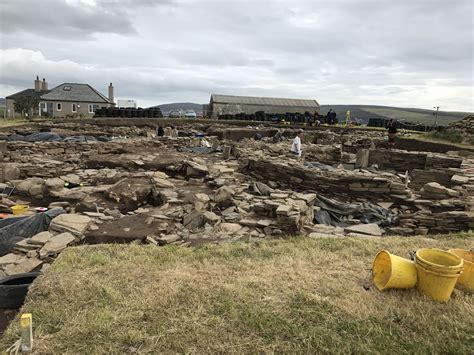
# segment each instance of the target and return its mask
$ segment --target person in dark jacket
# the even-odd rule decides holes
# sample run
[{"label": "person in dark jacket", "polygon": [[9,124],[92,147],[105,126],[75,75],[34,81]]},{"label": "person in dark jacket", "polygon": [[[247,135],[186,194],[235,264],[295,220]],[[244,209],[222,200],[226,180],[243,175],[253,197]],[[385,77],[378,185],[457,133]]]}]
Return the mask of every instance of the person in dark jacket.
[{"label": "person in dark jacket", "polygon": [[164,136],[164,130],[162,126],[160,125],[157,129],[157,136],[160,137]]},{"label": "person in dark jacket", "polygon": [[388,134],[389,140],[388,142],[389,146],[394,146],[397,132],[397,122],[392,119],[391,119],[387,122],[386,127],[387,131],[388,129]]},{"label": "person in dark jacket", "polygon": [[332,109],[330,109],[327,114],[326,117],[326,123],[331,125],[332,115],[333,114]]}]

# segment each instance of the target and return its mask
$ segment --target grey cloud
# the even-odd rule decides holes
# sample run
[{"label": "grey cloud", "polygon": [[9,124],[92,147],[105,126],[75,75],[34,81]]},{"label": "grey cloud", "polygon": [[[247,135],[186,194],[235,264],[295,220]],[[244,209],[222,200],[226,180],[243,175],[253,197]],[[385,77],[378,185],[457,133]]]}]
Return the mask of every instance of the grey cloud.
[{"label": "grey cloud", "polygon": [[95,33],[113,33],[125,35],[137,34],[129,15],[129,11],[135,11],[144,7],[151,7],[157,5],[165,5],[172,4],[173,0],[154,1],[150,0],[124,1],[112,0],[102,1],[98,0],[95,5],[78,0],[43,0],[39,1],[17,0],[3,0],[0,5],[2,16],[1,33],[14,33],[23,32],[31,35],[73,39],[78,40],[92,40]]},{"label": "grey cloud", "polygon": [[[23,0],[2,0],[2,18],[9,18],[10,24],[1,23],[0,47],[5,50],[0,62],[2,87],[24,87],[38,73],[57,83],[70,80],[89,82],[99,88],[108,81],[114,81],[118,94],[155,103],[171,100],[206,102],[211,92],[257,95],[316,98],[323,103],[372,103],[430,107],[435,100],[442,106],[472,110],[473,62],[473,4],[467,0],[446,1],[442,0],[357,1],[343,0],[328,1],[304,0],[241,0],[227,1],[205,0],[125,1],[113,0],[97,1],[95,6],[70,0],[62,2],[48,0],[41,2]],[[40,18],[42,26],[36,26]]]}]

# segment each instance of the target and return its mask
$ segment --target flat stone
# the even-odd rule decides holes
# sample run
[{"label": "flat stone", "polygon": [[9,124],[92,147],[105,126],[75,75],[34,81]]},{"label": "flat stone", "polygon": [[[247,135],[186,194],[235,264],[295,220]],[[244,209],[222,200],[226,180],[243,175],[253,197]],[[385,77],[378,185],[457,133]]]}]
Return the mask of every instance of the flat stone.
[{"label": "flat stone", "polygon": [[221,214],[224,216],[229,215],[233,213],[234,213],[234,212],[236,208],[235,206],[232,206],[222,211]]},{"label": "flat stone", "polygon": [[276,210],[276,214],[279,215],[289,215],[290,211],[291,211],[292,207],[288,205],[280,205]]},{"label": "flat stone", "polygon": [[240,225],[251,227],[256,227],[258,222],[257,220],[251,219],[241,219],[239,222]]},{"label": "flat stone", "polygon": [[274,199],[285,199],[289,197],[289,195],[285,193],[280,193],[274,192],[270,194],[270,197]]},{"label": "flat stone", "polygon": [[181,237],[176,234],[166,234],[168,235],[161,234],[159,238],[157,238],[157,240],[160,245],[165,244],[170,244],[175,242],[179,240],[180,238]]},{"label": "flat stone", "polygon": [[199,228],[203,226],[204,222],[204,218],[202,213],[199,211],[194,211],[184,216],[183,220],[183,224],[186,228],[191,229]]},{"label": "flat stone", "polygon": [[423,186],[423,190],[427,192],[431,192],[437,194],[447,194],[447,191],[448,189],[440,184],[435,182],[432,182],[428,183]]},{"label": "flat stone", "polygon": [[373,223],[369,224],[361,224],[348,227],[345,228],[345,231],[350,233],[351,232],[359,233],[368,235],[381,236],[382,236],[382,231],[378,225]]},{"label": "flat stone", "polygon": [[30,238],[27,238],[20,241],[15,244],[15,247],[19,247],[23,249],[30,250],[34,250],[39,248],[41,246],[30,244],[29,242]]},{"label": "flat stone", "polygon": [[48,231],[44,231],[30,238],[28,241],[29,244],[42,245],[43,245],[49,241],[54,235]]},{"label": "flat stone", "polygon": [[313,193],[307,194],[298,193],[294,193],[292,197],[293,197],[296,199],[302,200],[306,202],[307,204],[311,204],[316,199],[317,195]]},{"label": "flat stone", "polygon": [[451,179],[451,183],[452,182],[456,184],[465,184],[469,182],[469,178],[467,176],[453,175]]},{"label": "flat stone", "polygon": [[240,224],[234,223],[222,223],[218,225],[218,230],[224,233],[231,234],[237,233],[242,227]]},{"label": "flat stone", "polygon": [[25,256],[23,255],[11,253],[0,257],[0,267],[1,265],[14,264],[18,264],[22,262],[25,258]]},{"label": "flat stone", "polygon": [[374,237],[374,235],[372,235],[364,234],[360,233],[351,232],[346,234],[346,237],[354,237],[359,238],[363,237],[367,238]]},{"label": "flat stone", "polygon": [[166,173],[158,171],[155,172],[154,171],[152,176],[155,178],[168,179],[169,177]]},{"label": "flat stone", "polygon": [[38,267],[43,263],[43,261],[35,257],[33,258],[26,258],[18,264],[11,264],[7,266],[4,270],[7,275],[13,275],[23,273],[27,273],[32,271]]},{"label": "flat stone", "polygon": [[271,226],[273,223],[273,221],[269,219],[262,219],[257,222],[257,226],[261,228],[263,228]]},{"label": "flat stone", "polygon": [[388,209],[393,206],[394,203],[392,202],[378,202],[377,205],[385,209]]},{"label": "flat stone", "polygon": [[83,214],[93,218],[96,218],[105,217],[105,214],[104,213],[96,212],[83,212]]},{"label": "flat stone", "polygon": [[198,193],[196,194],[195,195],[195,199],[202,202],[206,203],[210,201],[210,199],[208,195],[203,193]]},{"label": "flat stone", "polygon": [[60,233],[64,232],[68,232],[73,234],[76,236],[80,236],[84,234],[87,230],[89,226],[92,222],[91,218],[87,216],[76,214],[62,214],[52,219],[50,226],[50,230],[55,231]]},{"label": "flat stone", "polygon": [[203,215],[205,220],[210,224],[213,225],[219,222],[220,221],[220,217],[213,212],[209,211],[205,211]]},{"label": "flat stone", "polygon": [[156,187],[163,188],[174,188],[174,184],[171,182],[167,180],[162,178],[154,177],[153,180],[153,182]]},{"label": "flat stone", "polygon": [[233,212],[235,213],[232,213],[224,215],[224,219],[228,222],[237,222],[241,220],[241,215],[239,213]]},{"label": "flat stone", "polygon": [[65,232],[57,235],[51,238],[39,251],[40,258],[44,258],[48,256],[54,255],[60,252],[66,248],[70,244],[76,240],[75,236],[69,232]]},{"label": "flat stone", "polygon": [[214,201],[217,203],[220,203],[231,200],[235,192],[234,190],[228,187],[224,186],[217,190],[214,197]]}]

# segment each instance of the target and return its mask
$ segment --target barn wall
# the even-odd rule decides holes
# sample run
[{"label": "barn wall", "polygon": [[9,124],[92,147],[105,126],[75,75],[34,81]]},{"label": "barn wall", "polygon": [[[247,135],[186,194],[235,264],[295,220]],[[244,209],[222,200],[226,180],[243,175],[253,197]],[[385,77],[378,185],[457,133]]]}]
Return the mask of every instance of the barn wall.
[{"label": "barn wall", "polygon": [[288,112],[293,113],[299,113],[303,114],[307,111],[314,115],[315,112],[319,112],[319,109],[315,107],[308,107],[286,106],[273,106],[251,105],[228,104],[216,103],[212,103],[212,118],[218,118],[219,115],[226,114],[236,114],[240,113],[253,114],[258,111],[263,111],[267,113],[273,113],[284,114]]}]

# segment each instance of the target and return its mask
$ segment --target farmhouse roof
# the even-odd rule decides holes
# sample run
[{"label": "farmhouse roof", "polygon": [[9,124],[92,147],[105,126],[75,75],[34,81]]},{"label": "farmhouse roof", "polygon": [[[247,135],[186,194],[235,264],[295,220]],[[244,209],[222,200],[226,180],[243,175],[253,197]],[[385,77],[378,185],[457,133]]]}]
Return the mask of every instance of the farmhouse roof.
[{"label": "farmhouse roof", "polygon": [[91,86],[87,84],[69,83],[63,83],[50,90],[47,94],[41,95],[41,99],[55,101],[64,101],[85,102],[106,103],[110,103],[109,99]]}]

